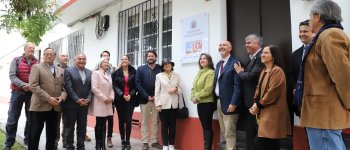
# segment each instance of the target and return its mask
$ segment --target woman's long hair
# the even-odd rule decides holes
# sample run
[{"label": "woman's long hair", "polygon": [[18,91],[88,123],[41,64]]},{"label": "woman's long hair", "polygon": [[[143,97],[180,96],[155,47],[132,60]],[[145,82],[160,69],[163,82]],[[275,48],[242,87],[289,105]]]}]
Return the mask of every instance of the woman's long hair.
[{"label": "woman's long hair", "polygon": [[201,57],[204,55],[205,56],[206,56],[208,63],[208,68],[214,70],[215,70],[214,67],[213,61],[211,55],[206,53],[202,53],[199,58],[198,63],[200,69],[204,69],[203,68],[200,64]]},{"label": "woman's long hair", "polygon": [[280,67],[281,69],[282,67],[282,69],[286,74],[285,65],[283,61],[283,59],[281,55],[280,51],[278,47],[274,45],[268,45],[270,46],[266,46],[269,47],[271,55],[272,55],[273,59],[273,64]]}]

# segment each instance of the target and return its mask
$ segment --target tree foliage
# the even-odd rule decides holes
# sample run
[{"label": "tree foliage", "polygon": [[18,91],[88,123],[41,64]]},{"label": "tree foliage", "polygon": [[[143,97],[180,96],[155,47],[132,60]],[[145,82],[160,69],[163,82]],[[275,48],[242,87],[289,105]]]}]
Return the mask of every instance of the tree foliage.
[{"label": "tree foliage", "polygon": [[38,45],[41,41],[42,36],[49,30],[53,27],[55,23],[58,18],[54,13],[54,11],[56,4],[54,0],[1,0],[1,2],[5,3],[6,10],[2,10],[4,14],[0,16],[0,22],[1,20],[0,27],[1,29],[5,29],[8,33],[14,30],[19,31],[24,38],[28,41],[32,42]]}]

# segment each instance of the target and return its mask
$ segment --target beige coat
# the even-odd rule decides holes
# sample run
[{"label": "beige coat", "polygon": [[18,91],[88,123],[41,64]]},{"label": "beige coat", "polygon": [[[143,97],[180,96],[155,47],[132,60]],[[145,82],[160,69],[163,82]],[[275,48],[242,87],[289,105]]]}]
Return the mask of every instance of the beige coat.
[{"label": "beige coat", "polygon": [[52,74],[48,65],[44,63],[40,63],[40,64],[33,65],[29,78],[29,86],[33,94],[31,98],[30,112],[31,111],[50,111],[53,107],[55,111],[61,111],[61,105],[56,106],[54,107],[47,102],[50,97],[58,97],[62,98],[63,102],[66,99],[67,95],[64,88],[63,69],[55,65],[55,78]]},{"label": "beige coat", "polygon": [[350,51],[350,42],[348,37],[342,30],[335,28],[331,28],[322,32],[314,45],[305,59],[304,86],[304,92],[301,113],[301,125],[307,127],[326,129],[342,129],[350,127]]},{"label": "beige coat", "polygon": [[[261,92],[260,103],[265,107],[260,110],[259,121],[258,133],[258,137],[263,137],[267,138],[278,139],[287,137],[287,135],[291,135],[291,126],[290,119],[286,97],[286,78],[284,73],[282,69],[278,66],[274,66],[269,73],[267,72],[262,84],[261,88]],[[261,73],[259,80],[259,84],[263,75],[267,68],[264,68]],[[255,99],[258,95],[259,86],[258,84],[255,94]]]},{"label": "beige coat", "polygon": [[[181,98],[182,90],[180,85],[181,83],[181,79],[179,75],[177,73],[173,72],[171,77],[169,81],[169,79],[165,74],[164,72],[163,72],[156,75],[155,88],[155,103],[156,107],[160,106],[162,110],[163,109],[178,108],[179,99],[179,95]],[[174,88],[175,87],[179,88],[175,94],[171,94],[167,92],[170,88]]]},{"label": "beige coat", "polygon": [[108,116],[113,115],[113,112],[112,103],[106,104],[105,101],[109,98],[115,99],[114,98],[114,93],[112,85],[112,81],[111,76],[107,73],[103,73],[105,72],[102,69],[95,71],[92,73],[91,82],[91,88],[93,95],[93,99],[89,106],[88,114],[93,116],[100,117],[104,117]]}]

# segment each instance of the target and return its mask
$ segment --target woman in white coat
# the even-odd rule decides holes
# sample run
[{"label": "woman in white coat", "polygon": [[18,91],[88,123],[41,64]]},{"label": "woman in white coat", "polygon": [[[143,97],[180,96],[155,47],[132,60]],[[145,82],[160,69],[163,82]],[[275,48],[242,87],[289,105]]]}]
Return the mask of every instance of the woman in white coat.
[{"label": "woman in white coat", "polygon": [[156,108],[159,113],[159,115],[161,122],[162,141],[163,145],[163,150],[174,150],[175,139],[176,125],[176,117],[178,110],[179,96],[182,92],[180,85],[181,81],[180,75],[172,71],[175,63],[168,59],[164,59],[161,66],[162,72],[156,75],[155,92],[155,102]]}]

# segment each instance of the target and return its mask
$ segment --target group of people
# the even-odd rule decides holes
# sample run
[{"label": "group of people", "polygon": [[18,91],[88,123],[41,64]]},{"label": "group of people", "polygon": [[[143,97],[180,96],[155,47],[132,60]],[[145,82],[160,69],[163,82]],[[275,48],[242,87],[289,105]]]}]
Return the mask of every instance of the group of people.
[{"label": "group of people", "polygon": [[[262,48],[263,40],[261,36],[252,33],[245,38],[245,46],[249,55],[250,59],[245,68],[235,57],[231,55],[232,46],[230,42],[226,41],[222,41],[219,46],[219,52],[222,59],[217,63],[214,78],[214,92],[213,94],[217,111],[221,134],[226,142],[226,149],[236,149],[236,128],[239,115],[246,116],[246,127],[247,149],[256,149],[269,150],[280,149],[279,140],[291,135],[291,126],[286,94],[287,90],[287,86],[284,63],[278,48],[274,45],[270,45]],[[211,141],[208,140],[209,143],[206,149],[211,149]],[[242,115],[244,112],[249,114]]]},{"label": "group of people", "polygon": [[341,23],[342,19],[340,6],[335,2],[330,0],[322,0],[313,5],[310,10],[309,29],[313,34],[311,42],[302,32],[300,37],[304,44],[301,57],[299,55],[300,65],[294,92],[294,101],[300,114],[300,125],[306,127],[306,131],[309,145],[311,150],[326,149],[330,149],[345,150],[345,146],[342,137],[342,131],[346,128],[350,128],[350,94],[349,90],[350,82],[350,39],[343,30]]},{"label": "group of people", "polygon": [[[213,146],[213,137],[212,120],[214,111],[216,110],[222,136],[227,150],[236,150],[236,125],[239,117],[245,116],[247,150],[280,150],[279,140],[291,135],[292,127],[288,94],[293,95],[293,110],[301,119],[300,125],[306,127],[310,149],[315,150],[331,148],[345,150],[345,146],[341,134],[342,130],[350,127],[350,93],[348,89],[350,85],[350,40],[343,30],[340,7],[334,2],[330,0],[319,1],[311,8],[310,19],[299,24],[299,37],[304,45],[293,53],[290,67],[287,71],[278,47],[273,45],[263,46],[263,38],[256,34],[251,34],[245,37],[245,45],[249,59],[248,64],[243,64],[232,55],[232,44],[226,40],[220,41],[218,50],[221,60],[214,65],[211,55],[204,53],[200,55],[198,62],[199,70],[195,77],[191,91],[190,100],[197,105],[197,111],[203,131],[204,149],[211,150]],[[96,116],[95,133],[96,149],[105,150],[107,136],[107,146],[112,147],[111,137],[113,128],[113,120],[114,108],[117,112],[122,150],[131,150],[130,139],[132,118],[135,107],[140,106],[142,119],[141,129],[142,135],[142,150],[149,150],[149,140],[152,147],[165,150],[175,150],[176,118],[179,107],[179,101],[183,91],[181,75],[174,71],[175,63],[168,59],[164,59],[161,64],[157,64],[157,54],[154,50],[146,52],[147,63],[137,68],[132,67],[128,54],[121,56],[119,68],[115,68],[109,63],[110,52],[102,51],[100,59],[93,70],[86,68],[87,59],[85,53],[77,54],[74,59],[74,65],[69,67],[66,63],[54,65],[56,54],[54,48],[45,48],[41,64],[34,56],[35,45],[29,42],[24,46],[24,55],[14,58],[11,64],[10,75],[12,93],[6,128],[5,150],[11,149],[15,140],[18,120],[24,103],[27,118],[24,142],[30,150],[37,150],[44,125],[46,126],[46,149],[51,150],[57,149],[61,118],[64,125],[62,129],[63,146],[69,149],[85,150],[84,141],[86,137],[87,115]],[[162,146],[158,141],[158,117],[161,123]],[[149,137],[149,122],[152,117],[151,130],[151,137]],[[77,143],[74,147],[74,135],[76,129]],[[67,62],[68,57],[63,54],[59,56]],[[290,84],[292,88],[288,90]]]}]

